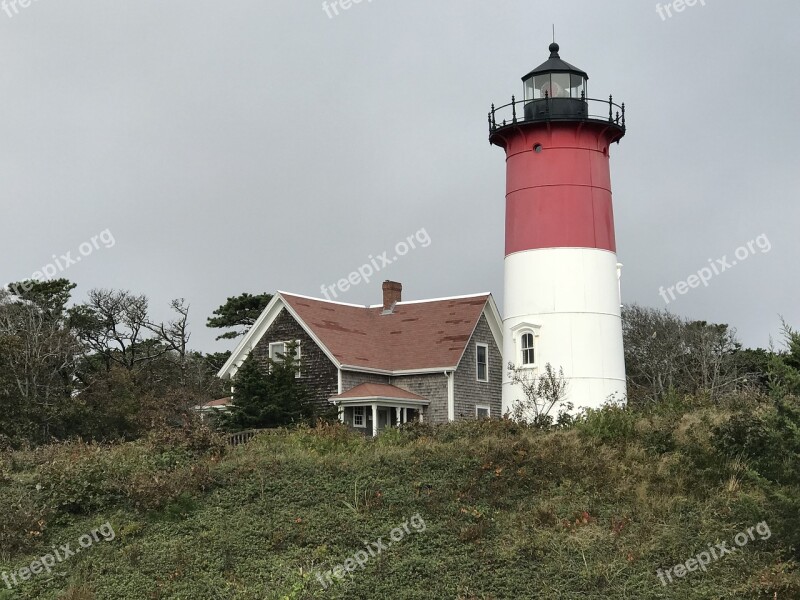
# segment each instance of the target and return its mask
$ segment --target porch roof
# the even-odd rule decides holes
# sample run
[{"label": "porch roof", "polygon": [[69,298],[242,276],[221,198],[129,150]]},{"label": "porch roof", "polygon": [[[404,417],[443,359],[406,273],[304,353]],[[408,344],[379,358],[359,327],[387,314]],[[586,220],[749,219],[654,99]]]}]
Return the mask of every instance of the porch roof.
[{"label": "porch roof", "polygon": [[407,390],[402,389],[392,385],[371,383],[363,383],[339,395],[332,397],[329,401],[335,404],[350,405],[366,404],[387,402],[400,405],[413,405],[426,406],[430,404],[430,401]]}]

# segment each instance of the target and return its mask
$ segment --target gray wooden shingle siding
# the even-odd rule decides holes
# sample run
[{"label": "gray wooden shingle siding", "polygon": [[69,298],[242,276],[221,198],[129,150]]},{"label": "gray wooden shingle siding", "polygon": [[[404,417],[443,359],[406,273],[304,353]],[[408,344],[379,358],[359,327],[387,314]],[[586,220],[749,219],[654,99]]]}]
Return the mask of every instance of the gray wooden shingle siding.
[{"label": "gray wooden shingle siding", "polygon": [[270,343],[300,340],[300,350],[303,367],[301,381],[311,390],[314,403],[324,411],[330,407],[327,399],[338,394],[338,370],[334,364],[294,318],[289,314],[287,310],[283,309],[262,338],[253,350],[252,355],[262,366],[266,367]]},{"label": "gray wooden shingle siding", "polygon": [[[501,352],[496,343],[486,318],[482,315],[462,358],[455,375],[455,416],[456,420],[476,418],[476,405],[490,406],[492,418],[502,417],[502,378],[504,366]],[[476,343],[485,343],[488,347],[488,364],[489,378],[488,382],[477,382],[476,361]]]}]

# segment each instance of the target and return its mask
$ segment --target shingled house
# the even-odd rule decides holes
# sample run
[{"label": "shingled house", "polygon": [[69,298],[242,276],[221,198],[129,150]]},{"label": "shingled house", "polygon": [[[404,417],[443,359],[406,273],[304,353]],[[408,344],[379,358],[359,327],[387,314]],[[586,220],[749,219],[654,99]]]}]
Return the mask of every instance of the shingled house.
[{"label": "shingled house", "polygon": [[298,375],[310,389],[319,405],[332,403],[338,407],[340,420],[372,437],[385,428],[416,420],[434,423],[500,416],[502,376],[502,322],[492,296],[488,294],[406,302],[402,302],[402,284],[386,281],[383,285],[383,304],[367,307],[278,292],[240,343],[218,376],[235,380],[236,373],[248,355],[266,364],[266,357],[279,358],[289,342],[295,342],[303,367]]}]

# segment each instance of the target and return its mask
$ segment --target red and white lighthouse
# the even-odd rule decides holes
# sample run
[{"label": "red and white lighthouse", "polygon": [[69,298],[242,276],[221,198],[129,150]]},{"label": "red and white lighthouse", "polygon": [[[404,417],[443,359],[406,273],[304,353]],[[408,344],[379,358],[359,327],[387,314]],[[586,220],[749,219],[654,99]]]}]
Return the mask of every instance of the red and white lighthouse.
[{"label": "red and white lighthouse", "polygon": [[[504,360],[539,375],[548,363],[557,371],[562,368],[568,384],[567,399],[577,407],[598,407],[610,398],[625,400],[626,388],[621,319],[620,270],[616,252],[609,159],[610,146],[625,136],[625,105],[619,106],[611,100],[590,100],[587,91],[588,74],[560,59],[558,43],[550,45],[550,59],[523,77],[524,99],[492,110],[489,116],[490,142],[505,149],[507,159],[504,324]],[[523,395],[505,374],[503,385],[503,411]]]}]

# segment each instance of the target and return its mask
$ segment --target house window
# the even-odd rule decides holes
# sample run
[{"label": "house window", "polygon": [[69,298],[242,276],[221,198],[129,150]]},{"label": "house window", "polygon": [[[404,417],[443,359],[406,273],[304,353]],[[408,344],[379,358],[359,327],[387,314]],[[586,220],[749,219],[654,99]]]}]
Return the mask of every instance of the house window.
[{"label": "house window", "polygon": [[269,358],[274,361],[278,362],[282,361],[285,354],[285,342],[276,342],[269,344]]},{"label": "house window", "polygon": [[476,417],[478,420],[482,419],[486,419],[490,418],[491,414],[490,407],[487,405],[476,405]]},{"label": "house window", "polygon": [[484,344],[476,344],[476,369],[477,381],[482,382],[488,382],[489,378],[488,369],[488,345]]},{"label": "house window", "polygon": [[522,345],[522,364],[526,366],[531,366],[535,364],[534,335],[531,333],[526,333],[521,337]]},{"label": "house window", "polygon": [[[269,358],[275,362],[282,362],[287,351],[288,342],[275,342],[269,344]],[[301,356],[300,340],[295,340],[295,360],[298,366],[296,374],[296,378],[302,377],[302,374],[299,368],[299,364]]]},{"label": "house window", "polygon": [[296,378],[302,378],[302,373],[300,368],[301,362],[301,353],[300,340],[295,340],[295,358],[297,369],[295,375]]},{"label": "house window", "polygon": [[354,427],[358,427],[365,428],[365,407],[353,407],[353,423]]}]

